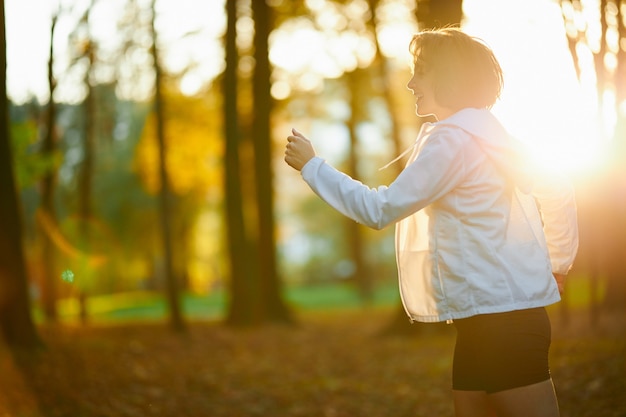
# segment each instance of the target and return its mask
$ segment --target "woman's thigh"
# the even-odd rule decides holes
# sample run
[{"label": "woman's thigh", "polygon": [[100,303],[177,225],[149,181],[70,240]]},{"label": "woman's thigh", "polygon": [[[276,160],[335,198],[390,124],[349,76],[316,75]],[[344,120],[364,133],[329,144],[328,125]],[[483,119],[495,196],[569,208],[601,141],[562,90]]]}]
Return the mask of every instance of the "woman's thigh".
[{"label": "woman's thigh", "polygon": [[559,411],[558,404],[551,379],[539,383],[490,394],[483,391],[466,391],[454,390],[453,394],[456,417],[555,417],[559,417]]},{"label": "woman's thigh", "polygon": [[454,390],[453,393],[455,412],[455,417],[496,417],[495,412],[490,403],[486,392],[482,391],[468,391]]},{"label": "woman's thigh", "polygon": [[542,382],[509,390],[503,391],[488,395],[488,401],[496,412],[498,417],[559,417],[559,409],[557,399],[551,379]]}]

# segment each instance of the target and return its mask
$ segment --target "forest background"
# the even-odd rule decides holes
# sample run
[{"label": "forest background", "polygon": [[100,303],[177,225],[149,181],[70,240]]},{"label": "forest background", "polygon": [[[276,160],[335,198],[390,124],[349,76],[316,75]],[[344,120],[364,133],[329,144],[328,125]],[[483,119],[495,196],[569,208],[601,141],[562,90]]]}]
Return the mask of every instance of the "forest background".
[{"label": "forest background", "polygon": [[[391,181],[402,163],[383,171],[376,170],[408,147],[420,126],[405,86],[410,69],[407,42],[417,29],[447,24],[458,25],[489,43],[501,58],[505,72],[505,93],[494,110],[513,133],[533,146],[540,160],[564,170],[576,182],[582,221],[604,223],[602,251],[589,263],[584,224],[579,268],[596,281],[593,292],[609,286],[612,305],[624,300],[624,286],[618,261],[624,246],[619,236],[606,235],[612,230],[623,230],[623,184],[615,183],[623,156],[622,114],[624,106],[624,20],[622,2],[535,2],[506,5],[481,2],[358,1],[354,2],[182,2],[119,1],[113,2],[66,1],[45,4],[35,15],[47,27],[34,42],[18,36],[18,17],[10,20],[7,47],[16,62],[8,61],[7,79],[13,155],[29,294],[38,320],[89,316],[89,303],[94,311],[108,308],[97,296],[133,292],[137,297],[117,297],[110,307],[161,293],[174,326],[181,326],[180,295],[211,296],[220,306],[216,314],[238,323],[289,320],[284,287],[332,283],[353,284],[356,296],[367,305],[381,287],[395,280],[392,231],[370,232],[326,208],[281,161],[284,137],[294,125],[314,138],[319,153],[358,179],[375,186]],[[586,216],[588,210],[614,210]],[[61,279],[64,271],[71,272],[73,279]],[[9,11],[27,10],[10,4]]]},{"label": "forest background", "polygon": [[45,2],[6,0],[3,78],[5,120],[0,140],[0,322],[4,342],[13,350],[50,344],[56,330],[119,322],[165,323],[177,333],[184,333],[200,319],[246,328],[272,323],[297,324],[303,311],[320,310],[390,311],[385,327],[400,332],[431,332],[407,323],[397,293],[392,229],[376,233],[347,220],[324,205],[282,161],[284,140],[294,126],[312,138],[319,153],[347,173],[373,186],[390,182],[403,163],[378,170],[412,143],[422,121],[415,116],[412,99],[405,86],[410,74],[408,43],[416,30],[454,24],[489,43],[501,60],[505,73],[505,91],[494,110],[513,134],[528,142],[540,162],[566,172],[576,187],[581,237],[580,253],[563,302],[555,308],[565,323],[582,311],[589,323],[598,324],[603,315],[623,314],[625,298],[626,204],[626,2],[616,0],[580,1],[376,0],[236,1],[98,0]]}]

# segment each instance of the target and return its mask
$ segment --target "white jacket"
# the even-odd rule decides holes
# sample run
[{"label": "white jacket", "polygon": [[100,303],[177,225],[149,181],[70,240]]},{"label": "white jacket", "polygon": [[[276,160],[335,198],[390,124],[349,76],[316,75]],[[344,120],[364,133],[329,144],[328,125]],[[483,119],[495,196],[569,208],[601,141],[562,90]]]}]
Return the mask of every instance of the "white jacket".
[{"label": "white jacket", "polygon": [[370,188],[331,167],[317,156],[302,168],[302,177],[322,199],[349,218],[375,229],[381,229],[396,222],[396,252],[401,299],[410,319],[426,322],[447,321],[480,314],[502,312],[549,305],[561,299],[552,273],[567,273],[572,266],[578,245],[578,232],[573,189],[567,181],[555,175],[536,178],[517,141],[511,138],[489,110],[467,108],[442,121],[423,125],[404,170],[390,186]]}]

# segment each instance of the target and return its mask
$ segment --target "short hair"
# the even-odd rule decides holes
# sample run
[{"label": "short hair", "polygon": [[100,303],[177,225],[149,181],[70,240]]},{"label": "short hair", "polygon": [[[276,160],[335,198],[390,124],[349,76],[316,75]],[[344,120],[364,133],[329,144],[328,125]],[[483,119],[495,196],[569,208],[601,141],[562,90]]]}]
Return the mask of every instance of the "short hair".
[{"label": "short hair", "polygon": [[413,36],[409,48],[414,60],[413,65],[413,71],[421,73],[431,72],[433,76],[435,98],[440,105],[459,110],[466,107],[485,108],[491,108],[500,96],[503,84],[503,74],[500,65],[491,49],[480,39],[468,35],[457,28],[448,27],[423,31]]}]

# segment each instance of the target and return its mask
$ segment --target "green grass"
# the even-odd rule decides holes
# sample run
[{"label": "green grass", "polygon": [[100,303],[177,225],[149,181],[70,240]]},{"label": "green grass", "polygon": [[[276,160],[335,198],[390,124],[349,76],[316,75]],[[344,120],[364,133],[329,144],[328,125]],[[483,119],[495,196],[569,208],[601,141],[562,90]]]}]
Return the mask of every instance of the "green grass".
[{"label": "green grass", "polygon": [[[354,309],[366,306],[375,307],[385,307],[397,305],[400,301],[396,282],[387,282],[376,287],[370,304],[363,301],[355,287],[345,282],[289,286],[285,291],[285,299],[296,311]],[[168,314],[168,306],[164,295],[158,292],[139,291],[89,297],[87,307],[90,321],[99,322],[144,320],[164,320]],[[193,319],[217,319],[225,315],[227,308],[227,294],[221,290],[205,295],[185,293],[181,297],[181,306],[185,317]],[[590,283],[587,278],[579,276],[568,277],[566,302],[569,307],[575,309],[587,307],[591,301]],[[59,300],[57,306],[60,320],[64,322],[73,322],[78,321],[79,310],[77,298]],[[42,322],[42,312],[36,307],[33,314],[37,322]],[[600,296],[604,290],[601,285],[599,290]]]},{"label": "green grass", "polygon": [[[89,320],[99,322],[143,320],[162,320],[168,316],[168,306],[165,296],[159,292],[138,291],[88,297],[87,306]],[[288,287],[285,292],[285,297],[290,306],[298,310],[324,310],[357,308],[367,305],[359,295],[354,286],[344,283],[326,283],[312,285]],[[224,316],[227,308],[227,294],[221,290],[205,295],[185,293],[181,296],[181,306],[185,317],[195,319],[216,319]],[[399,301],[396,282],[383,285],[375,289],[370,306],[392,305]],[[57,301],[57,308],[60,320],[64,322],[74,322],[79,320],[79,306],[77,298],[68,298]],[[32,311],[37,322],[43,321],[42,311],[36,306]]]}]

